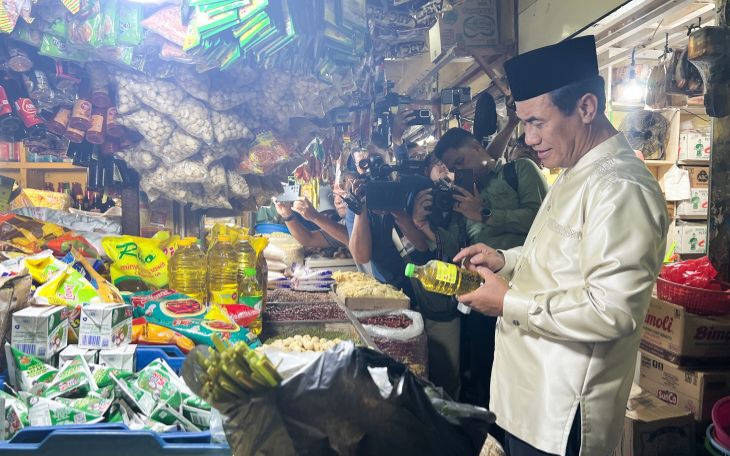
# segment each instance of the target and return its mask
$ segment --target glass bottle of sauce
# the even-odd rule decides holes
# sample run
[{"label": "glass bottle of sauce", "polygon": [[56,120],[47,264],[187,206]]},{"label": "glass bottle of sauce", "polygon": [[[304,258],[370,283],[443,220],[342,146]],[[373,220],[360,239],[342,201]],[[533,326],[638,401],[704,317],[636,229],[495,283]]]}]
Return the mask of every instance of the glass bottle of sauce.
[{"label": "glass bottle of sauce", "polygon": [[88,98],[88,89],[79,91],[79,96],[74,103],[69,123],[70,128],[84,132],[90,128],[92,122],[91,118],[92,114],[92,105]]},{"label": "glass bottle of sauce", "polygon": [[92,112],[91,121],[91,125],[86,132],[86,139],[89,143],[96,144],[100,144],[104,143],[105,138],[104,129],[104,110],[95,108]]}]

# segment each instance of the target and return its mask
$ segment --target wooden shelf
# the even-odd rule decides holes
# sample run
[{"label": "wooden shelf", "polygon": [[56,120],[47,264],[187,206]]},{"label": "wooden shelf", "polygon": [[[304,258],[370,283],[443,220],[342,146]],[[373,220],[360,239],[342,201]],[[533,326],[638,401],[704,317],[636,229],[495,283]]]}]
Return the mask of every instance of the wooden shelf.
[{"label": "wooden shelf", "polygon": [[677,163],[678,165],[697,166],[710,166],[710,160],[682,160]]},{"label": "wooden shelf", "polygon": [[36,170],[68,171],[85,171],[85,168],[73,165],[72,163],[60,162],[1,162],[0,165],[0,169],[21,170],[19,169]]},{"label": "wooden shelf", "polygon": [[670,160],[646,160],[644,161],[647,167],[654,167],[671,166],[675,164],[675,162]]}]

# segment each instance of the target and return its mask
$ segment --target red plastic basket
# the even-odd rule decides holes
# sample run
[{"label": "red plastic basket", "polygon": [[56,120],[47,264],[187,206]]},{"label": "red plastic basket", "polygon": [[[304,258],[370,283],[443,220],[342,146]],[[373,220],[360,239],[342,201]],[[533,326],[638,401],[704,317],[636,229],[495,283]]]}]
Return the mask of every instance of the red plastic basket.
[{"label": "red plastic basket", "polygon": [[678,305],[685,307],[687,311],[695,314],[709,316],[716,316],[730,314],[730,291],[726,291],[708,290],[670,282],[660,277],[657,280],[657,294],[659,299]]}]

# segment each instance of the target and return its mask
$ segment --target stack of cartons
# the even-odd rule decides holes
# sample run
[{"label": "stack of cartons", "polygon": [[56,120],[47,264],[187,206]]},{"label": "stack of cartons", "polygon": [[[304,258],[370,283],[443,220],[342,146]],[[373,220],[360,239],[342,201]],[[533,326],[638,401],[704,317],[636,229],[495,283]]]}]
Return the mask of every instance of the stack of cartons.
[{"label": "stack of cartons", "polygon": [[710,422],[712,405],[719,399],[730,394],[730,317],[708,317],[690,313],[684,307],[653,298],[644,321],[641,343],[641,359],[639,385],[664,401],[693,414],[696,420],[705,423]]}]

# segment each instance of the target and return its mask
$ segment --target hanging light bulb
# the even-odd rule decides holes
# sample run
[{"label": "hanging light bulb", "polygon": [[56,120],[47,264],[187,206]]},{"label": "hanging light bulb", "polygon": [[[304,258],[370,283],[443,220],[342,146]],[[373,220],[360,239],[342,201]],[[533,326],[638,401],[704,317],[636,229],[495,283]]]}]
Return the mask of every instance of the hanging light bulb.
[{"label": "hanging light bulb", "polygon": [[632,50],[631,63],[629,70],[629,77],[624,86],[623,97],[625,101],[634,102],[638,102],[643,98],[644,92],[644,87],[637,81],[636,77],[635,50]]}]

